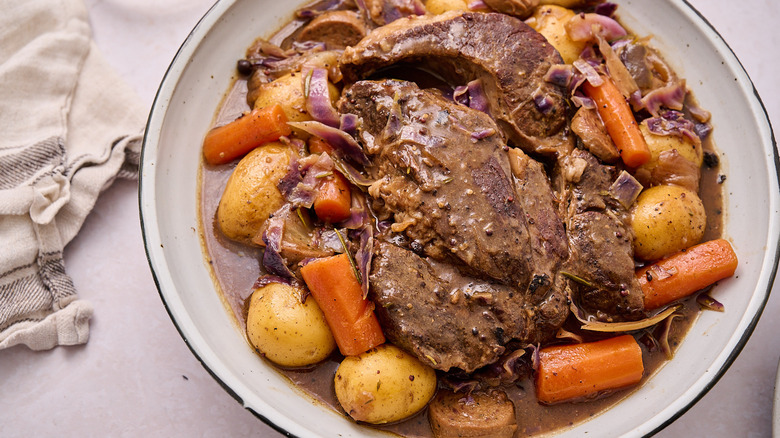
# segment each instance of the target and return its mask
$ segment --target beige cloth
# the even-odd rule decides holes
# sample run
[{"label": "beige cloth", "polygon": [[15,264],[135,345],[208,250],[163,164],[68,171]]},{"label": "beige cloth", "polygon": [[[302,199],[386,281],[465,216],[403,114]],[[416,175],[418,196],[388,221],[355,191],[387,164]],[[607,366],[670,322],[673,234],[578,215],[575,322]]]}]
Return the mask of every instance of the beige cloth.
[{"label": "beige cloth", "polygon": [[33,350],[85,343],[89,335],[89,321],[93,312],[91,304],[79,299],[63,262],[63,248],[78,232],[101,191],[110,185],[117,176],[133,178],[137,176],[142,130],[147,111],[138,97],[107,64],[93,42],[84,0],[0,0],[0,155],[0,349],[23,343]]}]

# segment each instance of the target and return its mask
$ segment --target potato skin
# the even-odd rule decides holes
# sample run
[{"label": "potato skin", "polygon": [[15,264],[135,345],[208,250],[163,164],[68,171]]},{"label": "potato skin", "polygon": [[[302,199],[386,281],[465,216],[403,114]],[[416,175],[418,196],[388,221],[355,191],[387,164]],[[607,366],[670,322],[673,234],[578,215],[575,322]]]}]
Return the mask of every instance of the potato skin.
[{"label": "potato skin", "polygon": [[636,170],[645,170],[650,173],[658,164],[659,157],[661,153],[666,151],[677,150],[680,155],[698,167],[701,167],[703,160],[703,151],[701,143],[698,139],[694,140],[670,135],[658,135],[650,132],[646,121],[643,121],[639,127],[651,153],[651,159]]},{"label": "potato skin", "polygon": [[316,364],[327,358],[335,350],[336,344],[322,312],[315,300],[309,297],[303,304],[300,300],[301,290],[289,285],[278,283],[271,283],[254,291],[251,297],[247,317],[247,337],[256,350],[274,363],[284,367],[300,367]]},{"label": "potato skin", "polygon": [[230,239],[249,244],[267,218],[284,203],[284,198],[277,188],[278,181],[286,174],[293,152],[289,147],[279,142],[270,142],[253,150],[240,160],[227,182],[216,213],[218,226],[224,235]]},{"label": "potato skin", "polygon": [[381,424],[398,421],[413,415],[425,407],[435,393],[437,382],[434,370],[411,355],[390,344],[384,344],[357,356],[346,357],[339,366],[334,379],[336,395],[342,407],[353,419],[374,424]]},{"label": "potato skin", "polygon": [[431,13],[436,15],[441,14],[448,11],[455,10],[468,10],[468,2],[465,0],[428,0],[425,5],[427,11]]},{"label": "potato skin", "polygon": [[632,227],[635,235],[634,242],[635,257],[645,260],[656,260],[699,243],[703,236],[706,225],[706,213],[701,200],[696,193],[682,187],[671,185],[661,185],[644,190],[637,199],[636,204],[632,210]]},{"label": "potato skin", "polygon": [[544,36],[548,41],[561,55],[566,64],[571,64],[577,59],[586,45],[586,41],[576,42],[571,39],[565,29],[565,24],[576,15],[573,11],[560,6],[552,5],[543,5],[537,7],[532,16],[526,20],[526,23]]}]

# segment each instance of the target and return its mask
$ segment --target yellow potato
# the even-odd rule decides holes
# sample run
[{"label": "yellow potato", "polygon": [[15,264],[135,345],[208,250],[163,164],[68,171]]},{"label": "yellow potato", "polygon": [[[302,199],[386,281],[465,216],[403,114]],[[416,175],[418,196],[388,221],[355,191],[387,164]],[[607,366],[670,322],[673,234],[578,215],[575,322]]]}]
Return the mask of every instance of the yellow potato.
[{"label": "yellow potato", "polygon": [[680,155],[699,167],[701,167],[703,160],[703,151],[701,143],[698,139],[694,141],[686,137],[683,138],[671,135],[658,135],[651,132],[650,131],[645,120],[639,126],[645,140],[651,153],[651,159],[646,163],[638,168],[638,171],[645,170],[651,173],[654,168],[658,165],[658,160],[661,153],[666,151],[677,150]]},{"label": "yellow potato", "polygon": [[278,142],[272,142],[256,148],[240,160],[227,183],[217,210],[217,224],[224,235],[233,240],[249,243],[256,234],[269,215],[282,206],[285,200],[277,188],[277,183],[287,172],[292,153],[290,147]]},{"label": "yellow potato", "polygon": [[682,187],[671,185],[661,185],[644,190],[638,198],[632,212],[632,227],[635,235],[634,242],[635,255],[640,259],[649,260],[656,260],[699,243],[703,236],[706,225],[706,213],[701,200],[696,193]]},{"label": "yellow potato", "polygon": [[548,41],[552,45],[557,49],[566,64],[571,64],[577,59],[586,45],[586,41],[576,42],[571,39],[565,29],[565,24],[576,15],[573,11],[560,6],[552,5],[544,5],[536,8],[532,16],[525,22],[544,36]]},{"label": "yellow potato", "polygon": [[584,0],[540,0],[540,5],[553,5],[571,9],[572,8],[583,7],[588,3]]},{"label": "yellow potato", "polygon": [[339,366],[334,379],[336,396],[344,410],[355,420],[376,424],[395,422],[413,415],[425,407],[435,393],[437,383],[434,370],[406,352],[388,343],[357,356],[346,357]]},{"label": "yellow potato", "polygon": [[468,2],[465,0],[428,0],[425,5],[428,12],[436,15],[441,14],[448,11],[455,10],[468,10]]},{"label": "yellow potato", "polygon": [[303,304],[300,299],[302,290],[280,283],[272,283],[254,291],[251,297],[247,317],[247,337],[257,351],[276,364],[286,367],[298,367],[316,364],[329,356],[337,346],[320,308],[311,296]]},{"label": "yellow potato", "polygon": [[[305,76],[300,72],[297,72],[285,75],[271,82],[260,85],[257,91],[257,97],[254,104],[254,108],[261,108],[278,103],[282,108],[289,121],[295,122],[312,120],[306,109],[306,98],[304,92],[304,88]],[[337,88],[329,82],[329,93],[331,102],[334,106],[339,97],[339,92]],[[300,130],[292,129],[298,136],[304,139],[308,138],[309,135]]]}]

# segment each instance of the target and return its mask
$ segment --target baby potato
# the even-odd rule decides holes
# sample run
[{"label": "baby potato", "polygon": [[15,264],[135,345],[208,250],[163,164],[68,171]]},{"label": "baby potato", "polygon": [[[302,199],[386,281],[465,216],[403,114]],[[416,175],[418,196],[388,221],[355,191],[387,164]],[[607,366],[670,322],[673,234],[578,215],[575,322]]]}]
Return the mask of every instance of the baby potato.
[{"label": "baby potato", "polygon": [[278,181],[286,174],[293,151],[289,147],[279,142],[270,142],[253,150],[240,160],[227,182],[216,213],[218,226],[224,235],[233,240],[250,243],[266,219],[284,203],[284,198],[277,188]]},{"label": "baby potato", "polygon": [[441,14],[448,11],[455,10],[468,10],[468,2],[465,0],[428,0],[425,5],[428,12],[436,15]]},{"label": "baby potato", "polygon": [[[282,108],[289,121],[293,122],[308,121],[312,120],[306,109],[306,98],[304,92],[305,75],[300,72],[297,72],[285,75],[271,82],[260,85],[257,91],[257,97],[254,104],[254,108],[261,108],[278,103]],[[339,92],[337,88],[329,82],[328,85],[331,102],[334,106],[339,97]],[[300,130],[292,129],[298,136],[305,139],[310,135]]]},{"label": "baby potato", "polygon": [[659,157],[662,152],[676,150],[682,157],[687,159],[698,167],[701,167],[703,160],[703,151],[700,139],[692,140],[686,137],[680,137],[672,135],[658,135],[650,132],[646,121],[643,121],[639,127],[651,153],[651,159],[646,163],[637,169],[645,170],[651,173],[658,164]]},{"label": "baby potato", "polygon": [[344,410],[355,420],[376,424],[394,422],[408,417],[423,409],[433,396],[437,385],[436,376],[434,370],[406,352],[390,344],[384,344],[357,356],[346,357],[339,366],[334,379],[336,396]]},{"label": "baby potato", "polygon": [[247,317],[247,337],[256,350],[273,362],[284,367],[298,367],[316,364],[329,356],[337,346],[322,312],[315,300],[310,297],[302,303],[300,299],[302,291],[292,286],[279,283],[271,283],[254,291],[251,297]]},{"label": "baby potato", "polygon": [[699,243],[703,236],[706,225],[706,214],[702,201],[696,193],[684,188],[672,185],[653,186],[645,190],[640,194],[632,211],[632,227],[635,235],[634,244],[635,255],[639,258],[645,260],[656,260]]},{"label": "baby potato", "polygon": [[552,45],[558,50],[566,64],[571,64],[577,59],[586,45],[585,41],[576,42],[571,39],[565,29],[565,24],[576,15],[573,11],[560,6],[552,5],[543,5],[536,8],[533,15],[525,22],[544,36],[548,41]]}]

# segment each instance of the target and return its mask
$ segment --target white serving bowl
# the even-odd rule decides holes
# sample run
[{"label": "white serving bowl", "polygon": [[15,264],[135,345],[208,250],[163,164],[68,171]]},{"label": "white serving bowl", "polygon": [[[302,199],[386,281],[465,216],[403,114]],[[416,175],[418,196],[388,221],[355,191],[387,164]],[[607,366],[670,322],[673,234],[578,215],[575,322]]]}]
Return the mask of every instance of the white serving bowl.
[{"label": "white serving bowl", "polygon": [[[140,193],[142,226],[150,265],[167,310],[190,349],[224,388],[248,409],[285,434],[306,437],[336,436],[343,437],[387,435],[358,425],[304,395],[249,348],[233,318],[223,306],[205,261],[199,236],[198,179],[202,140],[232,79],[236,61],[257,36],[268,36],[288,20],[303,1],[224,0],[217,2],[192,31],[174,59],[160,87],[148,121],[142,159]],[[639,436],[656,432],[682,414],[715,384],[745,345],[766,303],[777,268],[780,230],[780,190],[778,186],[778,158],[769,121],[761,102],[742,66],[716,31],[683,0],[618,1],[620,18],[638,35],[654,35],[653,43],[695,92],[703,108],[712,112],[715,144],[725,155],[721,170],[727,174],[724,235],[732,242],[740,261],[737,276],[723,282],[713,292],[727,312],[703,312],[679,348],[674,358],[641,387],[613,408],[587,422],[562,432],[562,436]]]}]

